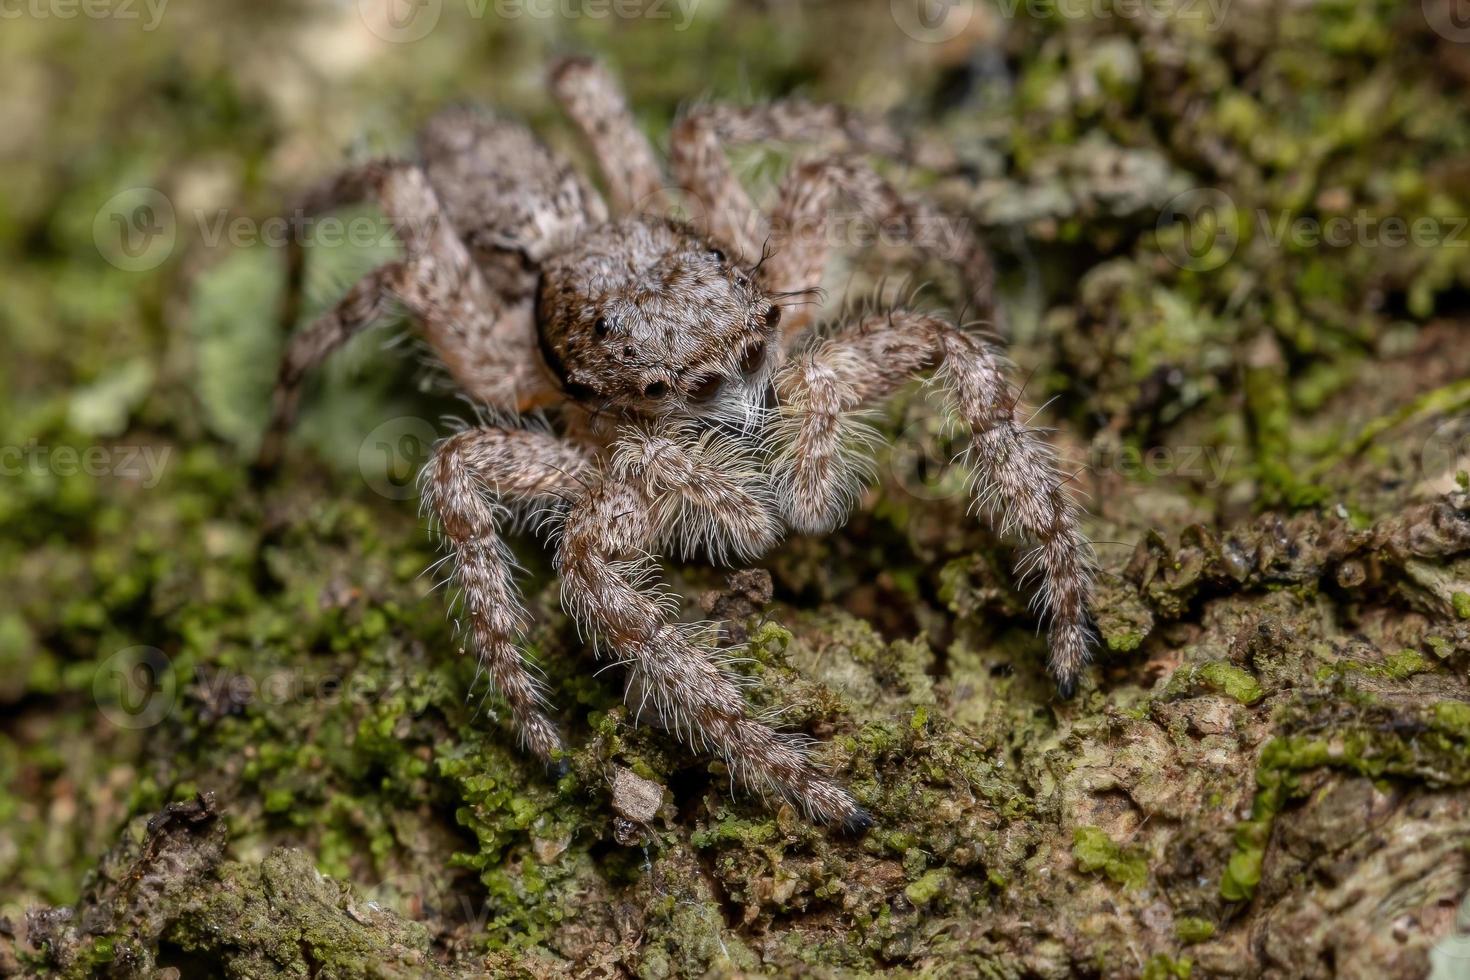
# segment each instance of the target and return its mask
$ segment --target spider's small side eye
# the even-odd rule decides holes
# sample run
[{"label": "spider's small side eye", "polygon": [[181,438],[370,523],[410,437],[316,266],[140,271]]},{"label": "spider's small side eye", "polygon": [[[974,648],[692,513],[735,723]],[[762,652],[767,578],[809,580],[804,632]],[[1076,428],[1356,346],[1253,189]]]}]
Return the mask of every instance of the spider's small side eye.
[{"label": "spider's small side eye", "polygon": [[609,325],[606,317],[600,315],[594,322],[594,330],[598,336],[605,335],[608,331]]},{"label": "spider's small side eye", "polygon": [[712,248],[709,254],[719,263],[723,264],[727,258],[726,254],[719,248]]},{"label": "spider's small side eye", "polygon": [[648,384],[644,389],[643,393],[645,397],[652,399],[656,399],[664,397],[668,391],[668,385],[664,382],[659,381]]},{"label": "spider's small side eye", "polygon": [[742,373],[748,376],[759,370],[764,364],[767,349],[766,342],[758,341],[745,349],[742,355],[740,366]]},{"label": "spider's small side eye", "polygon": [[777,304],[772,304],[765,314],[765,326],[769,329],[773,329],[778,326],[781,318],[781,309]]},{"label": "spider's small side eye", "polygon": [[697,377],[690,386],[689,396],[693,401],[702,402],[710,400],[718,393],[724,382],[724,378],[718,374],[710,374]]}]

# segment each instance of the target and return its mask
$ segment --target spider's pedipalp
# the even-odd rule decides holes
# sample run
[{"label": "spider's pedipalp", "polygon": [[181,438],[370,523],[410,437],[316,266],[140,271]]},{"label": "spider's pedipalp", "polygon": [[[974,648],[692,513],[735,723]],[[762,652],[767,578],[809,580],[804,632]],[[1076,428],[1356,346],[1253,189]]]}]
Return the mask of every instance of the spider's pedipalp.
[{"label": "spider's pedipalp", "polygon": [[921,372],[931,370],[951,398],[954,413],[971,431],[969,458],[975,473],[976,506],[994,515],[1003,530],[1021,535],[1031,546],[1019,565],[1023,576],[1034,569],[1039,578],[1038,601],[1048,626],[1051,671],[1063,693],[1071,692],[1094,644],[1087,609],[1092,593],[1093,553],[1056,465],[1053,450],[1018,418],[1017,398],[1004,369],[1004,361],[983,342],[936,316],[903,309],[868,316],[793,360],[776,380],[787,414],[779,435],[792,441],[782,457],[779,485],[792,525],[822,527],[843,511],[852,496],[850,448],[845,448],[852,410],[889,394]]},{"label": "spider's pedipalp", "polygon": [[612,459],[612,472],[622,479],[641,487],[655,509],[654,525],[661,530],[659,541],[685,557],[702,553],[719,565],[732,560],[748,560],[770,549],[779,536],[770,494],[761,471],[759,458],[752,448],[711,429],[699,435],[686,422],[666,421],[649,427],[625,430]]}]

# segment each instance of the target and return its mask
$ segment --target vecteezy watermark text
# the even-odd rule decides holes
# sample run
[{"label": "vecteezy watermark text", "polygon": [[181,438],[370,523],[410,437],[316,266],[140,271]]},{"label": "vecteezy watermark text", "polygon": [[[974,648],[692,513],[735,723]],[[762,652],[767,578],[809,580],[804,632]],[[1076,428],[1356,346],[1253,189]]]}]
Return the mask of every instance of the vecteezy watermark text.
[{"label": "vecteezy watermark text", "polygon": [[171,446],[107,446],[97,445],[81,448],[68,445],[50,446],[32,440],[24,445],[0,446],[0,477],[17,477],[28,474],[38,476],[49,474],[64,477],[83,475],[96,478],[111,476],[138,481],[144,489],[153,489],[161,480],[171,454]]},{"label": "vecteezy watermark text", "polygon": [[[156,188],[140,187],[119,192],[106,201],[93,222],[94,243],[105,260],[123,271],[145,272],[168,260],[181,238],[193,239],[205,248],[304,247],[375,249],[391,248],[404,240],[431,239],[444,216],[417,217],[395,215],[391,221],[375,214],[311,214],[300,210],[264,217],[240,214],[225,208],[181,210]],[[663,191],[655,203],[661,212],[697,225],[732,227],[775,252],[793,246],[821,245],[831,249],[909,246],[955,255],[975,233],[968,216],[941,214],[917,223],[904,217],[878,217],[859,211],[838,210],[814,220],[764,222],[756,213],[714,214],[696,198],[678,191]]]},{"label": "vecteezy watermark text", "polygon": [[157,647],[138,645],[118,650],[100,663],[93,677],[93,697],[103,718],[120,729],[139,730],[154,727],[171,717],[185,698],[210,706],[212,711],[231,713],[252,704],[274,706],[307,702],[321,706],[348,705],[364,707],[387,702],[401,695],[406,683],[396,678],[385,681],[364,672],[309,671],[287,666],[255,675],[203,670],[195,671],[192,678],[180,676],[172,659]]},{"label": "vecteezy watermark text", "polygon": [[1228,11],[1231,0],[991,0],[997,10],[1007,18],[1026,16],[1040,20],[1058,20],[1197,21],[1212,29],[1219,27]]},{"label": "vecteezy watermark text", "polygon": [[142,21],[142,31],[152,31],[158,28],[169,0],[0,0],[0,21],[27,18],[35,20],[71,20],[79,18],[98,20]]},{"label": "vecteezy watermark text", "polygon": [[1245,234],[1253,230],[1255,236],[1275,250],[1361,247],[1370,249],[1429,248],[1470,249],[1470,216],[1382,215],[1361,207],[1349,213],[1321,216],[1258,208],[1247,211],[1238,208],[1230,195],[1217,188],[1196,188],[1174,197],[1160,213],[1157,224],[1159,248],[1173,264],[1196,272],[1218,269],[1232,258]]},{"label": "vecteezy watermark text", "polygon": [[[667,21],[677,33],[687,30],[696,15],[701,0],[451,0],[463,4],[465,15],[472,19],[520,20],[525,19],[548,20],[604,19]],[[426,38],[437,26],[446,8],[446,0],[357,0],[358,13],[369,32],[383,40],[394,43],[410,43]]]},{"label": "vecteezy watermark text", "polygon": [[915,41],[938,44],[951,41],[970,28],[982,6],[992,15],[1011,20],[1026,18],[1042,21],[1077,20],[1114,20],[1163,22],[1172,21],[1200,23],[1208,30],[1218,29],[1226,18],[1231,0],[890,0],[890,14],[899,29]]},{"label": "vecteezy watermark text", "polygon": [[1130,480],[1144,477],[1185,479],[1207,489],[1213,489],[1222,486],[1236,454],[1236,446],[1156,446],[1145,449],[1129,446],[1121,446],[1114,449],[1096,449],[1089,462],[1093,472],[1114,472]]}]

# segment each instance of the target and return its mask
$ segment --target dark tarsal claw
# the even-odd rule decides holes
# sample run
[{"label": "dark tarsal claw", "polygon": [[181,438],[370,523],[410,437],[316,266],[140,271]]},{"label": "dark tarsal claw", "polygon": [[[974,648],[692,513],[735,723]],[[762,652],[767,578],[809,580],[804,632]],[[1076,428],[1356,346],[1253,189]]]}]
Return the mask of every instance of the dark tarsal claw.
[{"label": "dark tarsal claw", "polygon": [[846,833],[856,836],[864,834],[875,825],[875,819],[866,809],[858,808],[843,821],[843,828]]}]

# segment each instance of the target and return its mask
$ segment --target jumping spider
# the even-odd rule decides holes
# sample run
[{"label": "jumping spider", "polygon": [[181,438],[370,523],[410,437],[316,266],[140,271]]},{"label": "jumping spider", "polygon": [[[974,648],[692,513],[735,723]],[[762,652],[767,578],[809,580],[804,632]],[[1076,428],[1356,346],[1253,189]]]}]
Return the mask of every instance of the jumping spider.
[{"label": "jumping spider", "polygon": [[[787,798],[816,820],[862,829],[872,821],[851,795],[810,762],[801,741],[751,716],[738,684],[700,633],[672,619],[669,597],[653,589],[655,548],[702,554],[718,562],[750,562],[774,546],[787,531],[828,532],[843,522],[867,475],[859,414],[924,372],[933,372],[971,436],[978,502],[1032,544],[1026,564],[1041,576],[1037,602],[1049,621],[1050,671],[1069,694],[1090,654],[1091,549],[1047,445],[1022,421],[999,354],[942,316],[904,308],[884,308],[815,334],[809,321],[830,249],[826,224],[838,199],[909,234],[913,244],[960,268],[983,315],[993,318],[990,260],[978,241],[944,244],[922,233],[943,216],[922,198],[899,191],[865,161],[871,157],[904,158],[912,148],[884,125],[838,108],[794,102],[742,107],[711,105],[687,110],[671,132],[671,166],[681,192],[704,206],[699,226],[657,216],[668,194],[654,151],[635,125],[618,85],[596,62],[569,59],[553,71],[552,88],[599,162],[617,219],[584,178],[520,124],[459,108],[435,116],[418,138],[418,163],[384,159],[348,170],[307,197],[307,213],[374,198],[393,224],[405,254],[356,282],[336,306],[291,340],[282,365],[261,465],[272,466],[291,423],[303,377],[335,349],[399,304],[408,311],[462,392],[509,423],[467,429],[440,442],[422,476],[424,506],[447,540],[474,645],[527,750],[553,764],[564,755],[541,688],[516,647],[528,619],[512,580],[512,559],[498,530],[511,515],[550,514],[565,607],[628,672],[629,703],[652,703],[661,722],[695,747],[717,751],[743,785]],[[820,142],[835,152],[794,166],[769,217],[758,211],[726,161],[726,147],[766,140]],[[556,435],[517,419],[549,410]],[[772,253],[766,245],[783,229],[792,231]]]}]

